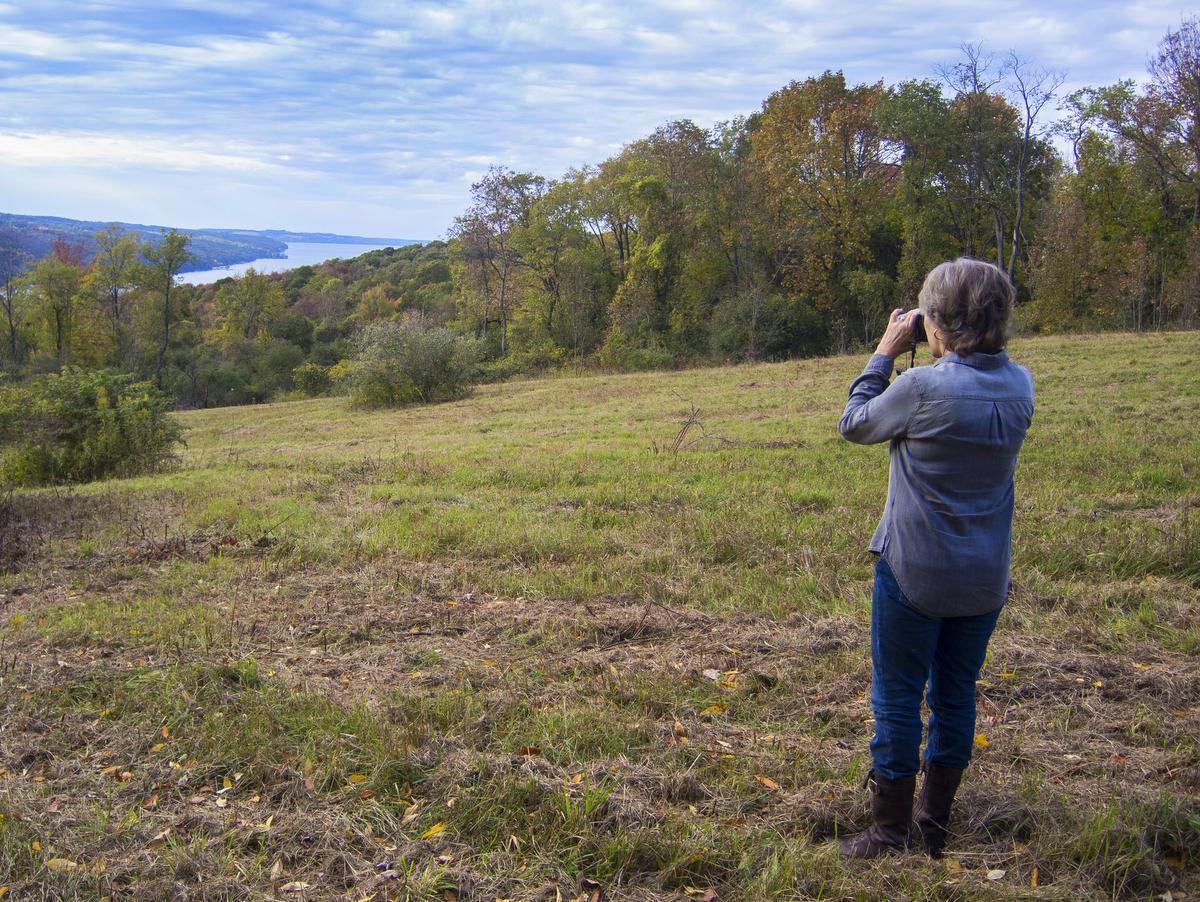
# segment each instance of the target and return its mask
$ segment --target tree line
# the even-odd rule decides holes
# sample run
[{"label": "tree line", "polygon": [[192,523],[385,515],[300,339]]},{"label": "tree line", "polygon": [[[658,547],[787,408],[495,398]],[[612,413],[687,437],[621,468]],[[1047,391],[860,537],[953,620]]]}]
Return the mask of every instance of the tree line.
[{"label": "tree line", "polygon": [[[669,122],[601,163],[570,170],[558,179],[494,166],[471,190],[471,202],[442,240],[275,275],[253,273],[200,288],[174,284],[187,253],[186,238],[174,232],[147,243],[114,229],[99,233],[94,259],[66,242],[32,265],[0,247],[0,363],[12,375],[101,366],[151,379],[183,406],[210,406],[332,391],[368,356],[379,373],[388,347],[412,347],[414,330],[444,329],[472,347],[453,359],[477,361],[479,379],[576,362],[637,369],[713,360],[763,360],[842,351],[870,341],[892,306],[913,304],[925,272],[941,260],[967,254],[996,262],[1019,286],[1018,327],[1026,331],[1195,327],[1200,309],[1200,23],[1190,18],[1162,38],[1142,87],[1127,81],[1063,94],[1064,76],[1013,54],[995,56],[972,44],[929,79],[851,84],[841,72],[828,72],[780,87],[753,114],[705,129],[688,120]],[[403,324],[401,331],[367,327],[381,322]]]}]

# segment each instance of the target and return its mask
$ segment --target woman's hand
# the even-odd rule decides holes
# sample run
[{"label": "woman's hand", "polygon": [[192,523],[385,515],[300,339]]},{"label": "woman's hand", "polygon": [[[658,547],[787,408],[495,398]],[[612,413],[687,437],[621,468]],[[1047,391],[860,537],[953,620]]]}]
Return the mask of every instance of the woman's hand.
[{"label": "woman's hand", "polygon": [[891,315],[887,328],[877,347],[875,353],[894,358],[913,349],[914,345],[913,333],[916,319],[916,310],[906,312],[901,308],[896,308]]}]

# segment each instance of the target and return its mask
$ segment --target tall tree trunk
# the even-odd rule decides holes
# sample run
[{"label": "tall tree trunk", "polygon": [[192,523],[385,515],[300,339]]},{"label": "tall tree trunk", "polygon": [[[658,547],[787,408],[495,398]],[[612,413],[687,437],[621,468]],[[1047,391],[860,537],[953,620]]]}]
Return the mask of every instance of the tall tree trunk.
[{"label": "tall tree trunk", "polygon": [[168,273],[168,281],[167,286],[164,290],[163,313],[163,333],[162,342],[157,355],[155,371],[155,383],[161,390],[162,386],[161,375],[165,354],[168,349],[169,343],[170,309],[169,303],[170,297],[170,281],[171,277]]},{"label": "tall tree trunk", "polygon": [[505,263],[501,272],[499,296],[498,300],[501,330],[500,343],[500,353],[502,357],[506,355],[507,323],[507,298],[508,264]]},{"label": "tall tree trunk", "polygon": [[17,360],[17,341],[15,327],[15,312],[10,278],[5,278],[5,310],[9,333],[9,339],[12,363],[16,366]]}]

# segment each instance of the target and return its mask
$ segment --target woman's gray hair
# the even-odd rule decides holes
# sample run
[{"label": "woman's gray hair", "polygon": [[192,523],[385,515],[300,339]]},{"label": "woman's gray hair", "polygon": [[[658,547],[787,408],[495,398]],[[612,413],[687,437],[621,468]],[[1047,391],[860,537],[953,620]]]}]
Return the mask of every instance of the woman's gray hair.
[{"label": "woman's gray hair", "polygon": [[994,353],[1003,349],[1007,341],[1007,328],[1010,312],[1015,300],[1015,288],[1005,273],[995,265],[970,257],[962,257],[937,266],[928,273],[919,295],[919,309],[936,326],[949,350],[963,356],[976,352]]}]

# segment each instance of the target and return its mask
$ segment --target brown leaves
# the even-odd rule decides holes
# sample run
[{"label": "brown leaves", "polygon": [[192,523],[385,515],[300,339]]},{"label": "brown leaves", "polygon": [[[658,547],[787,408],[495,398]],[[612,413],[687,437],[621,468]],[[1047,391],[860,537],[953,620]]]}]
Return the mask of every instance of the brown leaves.
[{"label": "brown leaves", "polygon": [[755,774],[755,780],[768,789],[772,791],[777,791],[780,789],[780,785],[771,778],[761,774]]}]

